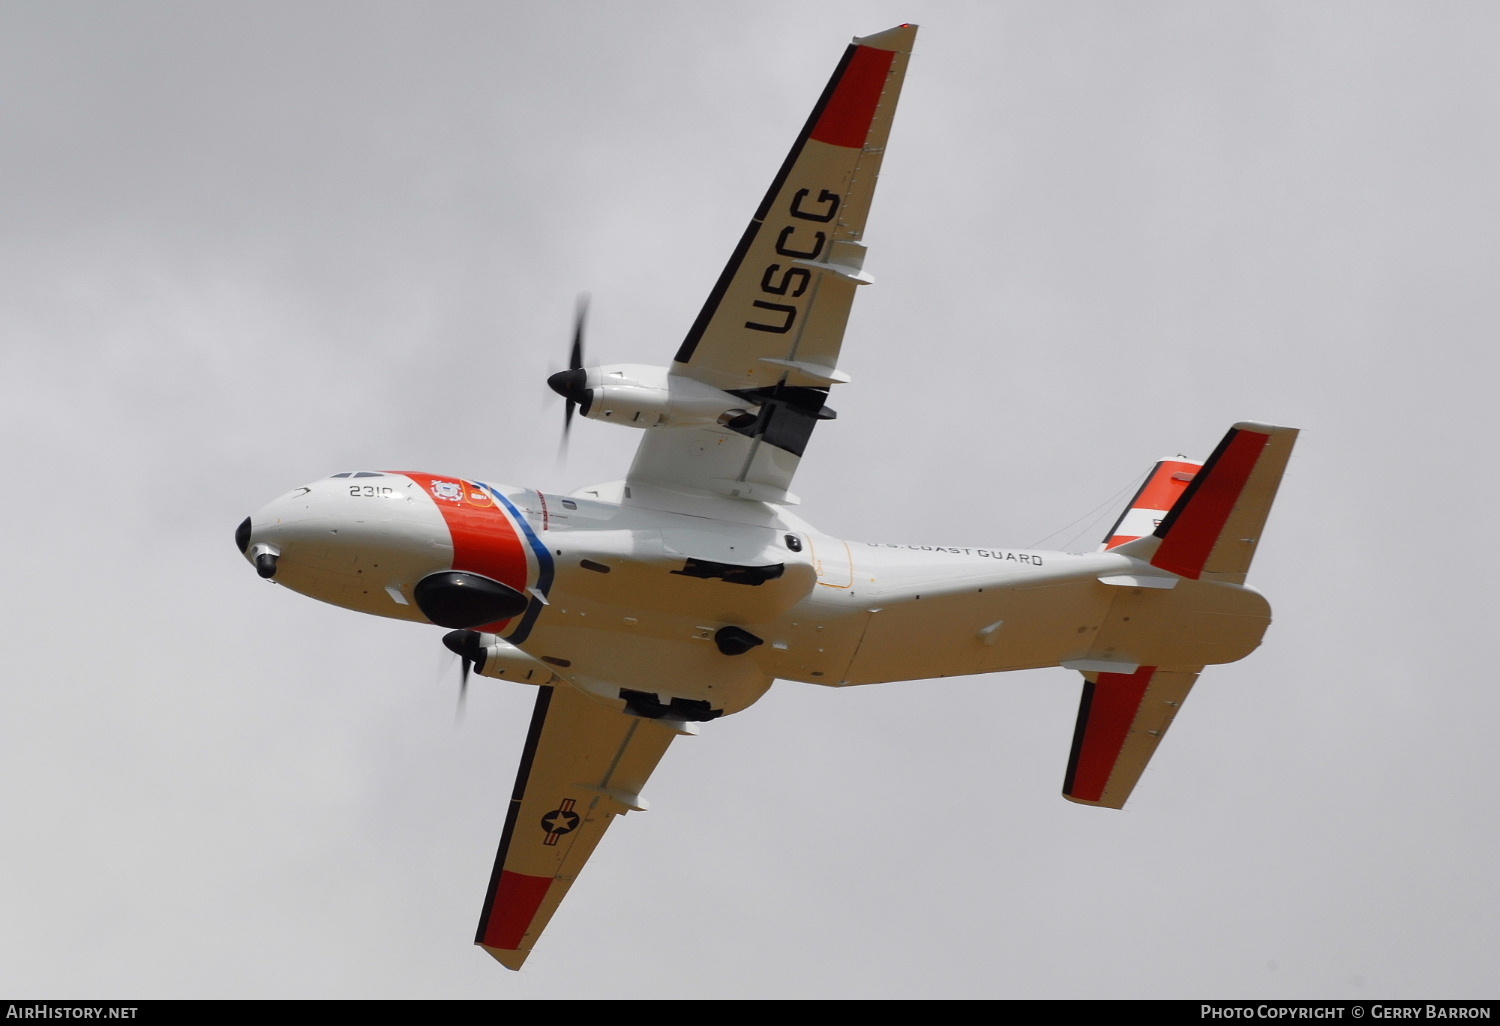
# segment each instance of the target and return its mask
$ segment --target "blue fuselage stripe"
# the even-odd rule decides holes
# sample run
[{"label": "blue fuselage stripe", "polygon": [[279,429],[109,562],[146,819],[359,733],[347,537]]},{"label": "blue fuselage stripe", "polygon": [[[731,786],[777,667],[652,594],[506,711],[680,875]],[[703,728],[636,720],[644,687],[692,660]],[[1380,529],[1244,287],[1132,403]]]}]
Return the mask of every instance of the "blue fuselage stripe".
[{"label": "blue fuselage stripe", "polygon": [[[509,499],[493,486],[482,482],[477,482],[506,508],[513,520],[523,531],[537,559],[538,575],[536,590],[544,596],[548,595],[554,579],[554,561],[551,553],[534,532],[526,519]],[[506,638],[511,644],[521,645],[529,635],[544,606],[543,602],[533,595],[527,609],[516,626]]]}]

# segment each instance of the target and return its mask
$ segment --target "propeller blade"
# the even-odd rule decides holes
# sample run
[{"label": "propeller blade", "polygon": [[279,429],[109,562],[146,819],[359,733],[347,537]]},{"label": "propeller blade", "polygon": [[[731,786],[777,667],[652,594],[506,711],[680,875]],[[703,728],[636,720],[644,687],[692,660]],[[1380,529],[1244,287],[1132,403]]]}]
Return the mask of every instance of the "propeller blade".
[{"label": "propeller blade", "polygon": [[470,671],[481,668],[485,655],[480,633],[472,630],[462,629],[452,631],[444,636],[443,643],[448,649],[458,655],[461,661],[460,687],[457,712],[457,718],[461,719],[465,713]]},{"label": "propeller blade", "polygon": [[568,369],[552,374],[548,379],[549,387],[566,399],[563,430],[559,450],[559,461],[565,458],[575,410],[581,404],[587,402],[586,373],[583,368],[584,354],[584,339],[589,301],[589,294],[581,293],[577,302],[572,343],[569,354]]},{"label": "propeller blade", "polygon": [[569,363],[569,370],[576,370],[583,367],[583,351],[584,333],[590,297],[587,293],[581,293],[578,299],[575,316],[575,328]]}]

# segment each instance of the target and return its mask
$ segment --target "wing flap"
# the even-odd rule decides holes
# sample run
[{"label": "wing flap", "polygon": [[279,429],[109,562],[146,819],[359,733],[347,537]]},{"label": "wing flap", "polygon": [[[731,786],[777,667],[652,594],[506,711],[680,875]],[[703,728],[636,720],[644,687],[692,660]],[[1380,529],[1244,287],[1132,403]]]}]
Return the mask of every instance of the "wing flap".
[{"label": "wing flap", "polygon": [[1147,666],[1130,673],[1112,672],[1086,672],[1072,747],[1063,788],[1064,798],[1079,803],[1118,809],[1124,805],[1199,674],[1199,669],[1165,670]]},{"label": "wing flap", "polygon": [[646,807],[639,795],[676,732],[665,723],[619,713],[565,684],[540,688],[475,941],[508,968],[519,969],[616,814]]}]

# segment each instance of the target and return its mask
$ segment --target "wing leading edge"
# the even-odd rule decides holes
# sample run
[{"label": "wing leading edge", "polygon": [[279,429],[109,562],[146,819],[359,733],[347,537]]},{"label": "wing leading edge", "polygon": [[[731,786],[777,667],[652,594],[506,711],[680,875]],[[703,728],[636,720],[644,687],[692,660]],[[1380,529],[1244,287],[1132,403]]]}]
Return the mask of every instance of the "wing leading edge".
[{"label": "wing leading edge", "polygon": [[518,971],[615,815],[646,808],[639,794],[677,732],[672,721],[646,719],[617,712],[565,684],[540,687],[475,941],[506,967]]},{"label": "wing leading edge", "polygon": [[906,24],[851,43],[678,351],[670,373],[711,385],[745,400],[747,416],[724,426],[647,431],[641,442],[629,478],[632,483],[656,484],[775,502],[789,501],[787,490],[815,424],[834,415],[825,405],[829,386],[849,380],[836,366],[855,288],[872,280],[863,270],[867,214],[917,27]]}]

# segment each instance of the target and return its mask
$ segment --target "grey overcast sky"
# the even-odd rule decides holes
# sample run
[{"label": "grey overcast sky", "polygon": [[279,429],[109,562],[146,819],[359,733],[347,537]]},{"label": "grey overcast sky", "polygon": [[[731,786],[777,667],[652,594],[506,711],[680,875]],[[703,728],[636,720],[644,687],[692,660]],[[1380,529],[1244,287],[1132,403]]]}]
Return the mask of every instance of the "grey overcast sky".
[{"label": "grey overcast sky", "polygon": [[[54,997],[1495,997],[1500,974],[1495,661],[1482,654],[1497,638],[1497,6],[1490,2],[497,3],[37,3],[0,1],[0,410],[7,472],[0,749],[0,992]],[[1204,455],[1235,419],[1273,420],[1305,429],[1251,579],[1277,610],[1264,646],[1243,662],[1208,670],[1125,812],[1076,807],[1058,797],[1080,687],[1063,669],[841,690],[780,683],[758,706],[675,744],[648,790],[653,811],[617,822],[520,975],[470,946],[532,697],[526,688],[481,680],[460,726],[439,630],[361,617],[261,583],[230,544],[238,520],[285,489],[340,469],[417,468],[562,491],[623,475],[635,437],[584,422],[565,469],[554,462],[561,408],[543,381],[563,358],[574,295],[593,292],[592,357],[666,363],[849,38],[908,20],[922,25],[869,227],[871,273],[848,327],[838,421],[820,429],[796,482],[804,517],[852,540],[1092,548],[1127,487],[1162,454]]]}]

